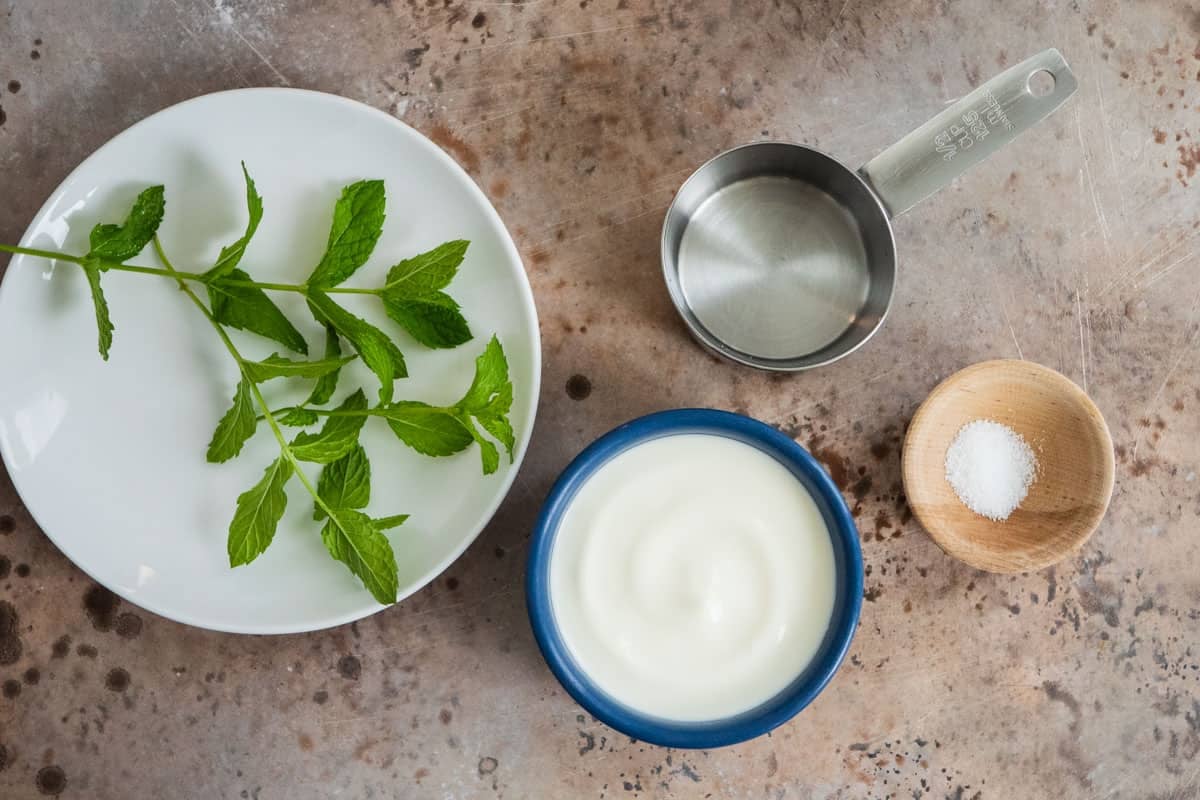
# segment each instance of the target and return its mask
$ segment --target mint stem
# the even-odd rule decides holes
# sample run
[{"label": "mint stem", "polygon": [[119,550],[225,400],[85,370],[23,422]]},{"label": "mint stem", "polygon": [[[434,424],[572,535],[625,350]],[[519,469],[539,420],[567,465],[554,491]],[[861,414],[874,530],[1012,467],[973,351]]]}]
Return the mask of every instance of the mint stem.
[{"label": "mint stem", "polygon": [[240,353],[224,329],[211,312],[187,284],[182,273],[178,273],[173,267],[164,252],[159,239],[156,235],[153,240],[154,250],[166,268],[163,272],[175,279],[180,288],[201,311],[219,335],[229,353],[236,361],[240,372],[251,388],[256,402],[275,437],[285,458],[290,462],[296,475],[312,497],[316,505],[341,527],[333,511],[319,495],[317,491],[303,471],[299,462],[295,457],[258,386],[247,373],[245,366],[246,361]]},{"label": "mint stem", "polygon": [[[120,263],[106,263],[104,269],[165,277],[178,281],[182,280],[206,284],[210,281],[204,274],[167,269]],[[304,284],[292,284],[221,278],[221,284],[231,286],[307,294],[309,287]],[[66,253],[0,244],[0,252],[33,256],[82,264],[83,258]],[[390,284],[378,289],[343,287],[334,287],[322,288],[323,292],[341,294],[357,294],[378,295],[390,288]]]}]

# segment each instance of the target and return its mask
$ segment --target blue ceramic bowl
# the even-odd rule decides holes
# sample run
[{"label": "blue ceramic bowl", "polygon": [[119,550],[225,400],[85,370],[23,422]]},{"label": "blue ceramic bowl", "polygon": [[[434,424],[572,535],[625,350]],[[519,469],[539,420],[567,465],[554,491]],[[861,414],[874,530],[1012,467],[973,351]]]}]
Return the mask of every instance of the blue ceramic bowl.
[{"label": "blue ceramic bowl", "polygon": [[[858,534],[847,505],[824,469],[807,451],[766,424],[741,415],[709,409],[681,409],[652,414],[620,426],[594,442],[567,467],[550,492],[534,529],[526,576],[526,599],[534,635],[547,663],[567,692],[595,718],[638,740],[664,746],[687,748],[712,748],[744,741],[771,731],[806,707],[829,682],[848,650],[862,606],[863,566]],[[577,492],[597,469],[620,453],[641,442],[677,434],[712,434],[728,437],[760,449],[788,468],[811,493],[833,537],[837,577],[832,622],[812,662],[787,688],[759,706],[730,718],[701,722],[680,722],[647,715],[620,703],[595,685],[571,656],[557,628],[550,597],[549,570],[554,543],[561,520]]]}]

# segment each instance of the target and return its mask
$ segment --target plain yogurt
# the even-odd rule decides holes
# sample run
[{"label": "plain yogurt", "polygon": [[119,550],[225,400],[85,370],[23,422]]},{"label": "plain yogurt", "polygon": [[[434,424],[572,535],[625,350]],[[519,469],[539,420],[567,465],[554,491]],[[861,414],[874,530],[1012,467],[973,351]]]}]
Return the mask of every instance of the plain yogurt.
[{"label": "plain yogurt", "polygon": [[758,706],[788,686],[814,658],[830,623],[834,605],[835,563],[831,535],[811,494],[785,466],[755,447],[718,435],[680,433],[638,444],[604,464],[582,486],[564,514],[555,539],[550,566],[551,601],[558,630],[574,660],[595,684],[618,702],[646,714],[679,722],[724,719]]}]

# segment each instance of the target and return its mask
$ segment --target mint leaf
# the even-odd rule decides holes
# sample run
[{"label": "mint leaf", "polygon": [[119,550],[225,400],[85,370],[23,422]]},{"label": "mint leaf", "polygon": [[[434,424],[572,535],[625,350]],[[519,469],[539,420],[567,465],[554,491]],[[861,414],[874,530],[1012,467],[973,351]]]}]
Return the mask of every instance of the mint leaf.
[{"label": "mint leaf", "polygon": [[469,244],[468,240],[454,240],[442,244],[432,250],[402,261],[389,270],[383,294],[397,299],[414,298],[435,292],[444,288],[451,282],[463,260]]},{"label": "mint leaf", "polygon": [[484,412],[495,396],[504,392],[506,388],[510,399],[512,389],[508,374],[508,367],[505,355],[497,337],[493,336],[484,351],[476,360],[476,372],[472,383],[467,392],[457,405],[461,409],[472,412]]},{"label": "mint leaf", "polygon": [[476,427],[470,422],[469,418],[464,418],[463,423],[470,433],[472,437],[479,446],[481,458],[483,474],[488,475],[493,473],[499,468],[499,455],[496,446],[489,440],[483,437]]},{"label": "mint leaf", "polygon": [[[305,432],[299,433],[290,445],[291,452],[295,458],[305,461],[327,464],[337,460],[348,453],[355,445],[366,418],[366,414],[352,414],[344,416],[330,416],[321,430],[316,434]],[[367,404],[364,392],[360,389],[351,395],[338,407],[337,412],[348,412],[365,411]]]},{"label": "mint leaf", "polygon": [[90,250],[87,257],[110,262],[122,262],[141,252],[154,236],[163,219],[165,208],[165,191],[163,185],[148,187],[138,195],[128,216],[122,225],[108,224],[97,224],[90,233]]},{"label": "mint leaf", "polygon": [[292,463],[282,456],[266,469],[263,477],[256,485],[239,496],[234,516],[230,524],[227,547],[231,567],[250,563],[270,545],[279,522],[286,508],[287,500],[284,487],[293,473]]},{"label": "mint leaf", "polygon": [[326,252],[308,280],[308,285],[316,287],[331,287],[342,283],[368,260],[381,233],[384,219],[385,197],[384,186],[382,180],[365,180],[346,186],[336,204]]},{"label": "mint leaf", "polygon": [[[323,405],[331,399],[336,389],[340,370],[335,370],[319,378],[305,405]],[[337,358],[341,353],[339,337],[336,330],[332,326],[325,325],[326,335],[325,359]]]},{"label": "mint leaf", "polygon": [[238,455],[246,441],[254,434],[257,424],[256,412],[250,383],[243,377],[237,385],[232,405],[220,420],[209,444],[206,457],[209,463],[222,463]]},{"label": "mint leaf", "polygon": [[315,424],[319,421],[319,417],[316,412],[305,408],[294,407],[286,410],[283,414],[276,417],[276,421],[285,426],[299,427],[303,427]]},{"label": "mint leaf", "polygon": [[472,434],[451,411],[414,401],[403,401],[376,409],[376,414],[384,417],[396,436],[405,444],[423,455],[434,456],[448,456],[469,447],[473,440]]},{"label": "mint leaf", "polygon": [[353,360],[354,356],[308,361],[297,361],[281,356],[276,353],[261,361],[243,363],[243,369],[253,382],[258,383],[280,377],[319,378],[341,368],[345,364]]},{"label": "mint leaf", "polygon": [[[282,312],[267,296],[262,289],[231,285],[219,278],[207,284],[211,310],[217,321],[227,326],[257,334],[277,342],[301,354],[308,354],[308,345],[303,337]],[[224,277],[231,280],[250,281],[250,275],[239,269],[232,269]]]},{"label": "mint leaf", "polygon": [[244,160],[241,164],[246,187],[246,197],[249,216],[247,227],[243,236],[228,246],[222,249],[215,264],[206,274],[209,279],[213,279],[226,275],[236,268],[243,256],[246,248],[257,229],[263,215],[262,197],[257,193],[254,181],[250,178]]},{"label": "mint leaf", "polygon": [[374,521],[364,513],[351,509],[334,509],[334,516],[326,522],[321,532],[323,542],[331,555],[348,566],[352,573],[358,577],[379,603],[387,605],[396,601],[398,588],[397,567],[394,554],[389,541],[375,525]]},{"label": "mint leaf", "polygon": [[[356,444],[347,454],[324,467],[318,482],[318,495],[329,507],[359,509],[367,507],[370,497],[370,464],[365,451],[361,446]],[[317,520],[325,518],[326,514],[320,506],[315,506],[313,518]]]},{"label": "mint leaf", "polygon": [[102,266],[95,258],[87,257],[80,263],[90,287],[98,329],[98,347],[103,359],[107,361],[113,338],[114,326],[110,319],[108,306],[101,286],[100,273]]},{"label": "mint leaf", "polygon": [[332,326],[340,335],[348,340],[366,364],[379,379],[381,384],[379,395],[381,404],[390,401],[393,394],[393,383],[396,378],[407,377],[407,370],[402,353],[383,332],[366,321],[352,315],[319,290],[310,290],[308,294],[310,308],[318,320]]},{"label": "mint leaf", "polygon": [[372,519],[376,529],[381,531],[388,530],[400,526],[409,518],[409,514],[401,514],[385,517]]},{"label": "mint leaf", "polygon": [[409,333],[416,341],[430,348],[452,348],[469,341],[472,337],[468,324],[460,311],[457,303],[449,296],[441,292],[435,292],[419,298],[411,299],[399,299],[386,294],[381,297],[387,315]]}]

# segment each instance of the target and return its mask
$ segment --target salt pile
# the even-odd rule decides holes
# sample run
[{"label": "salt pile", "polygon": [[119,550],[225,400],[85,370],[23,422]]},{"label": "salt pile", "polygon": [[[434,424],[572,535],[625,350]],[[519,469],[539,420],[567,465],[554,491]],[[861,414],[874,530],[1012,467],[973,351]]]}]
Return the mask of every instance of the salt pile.
[{"label": "salt pile", "polygon": [[961,501],[974,512],[995,521],[1006,520],[1026,497],[1037,471],[1037,461],[1032,449],[1019,434],[1003,424],[989,420],[975,420],[960,429],[947,451],[945,459],[945,476]]}]

